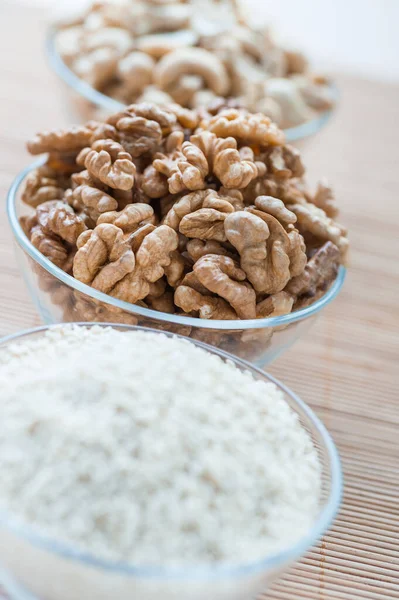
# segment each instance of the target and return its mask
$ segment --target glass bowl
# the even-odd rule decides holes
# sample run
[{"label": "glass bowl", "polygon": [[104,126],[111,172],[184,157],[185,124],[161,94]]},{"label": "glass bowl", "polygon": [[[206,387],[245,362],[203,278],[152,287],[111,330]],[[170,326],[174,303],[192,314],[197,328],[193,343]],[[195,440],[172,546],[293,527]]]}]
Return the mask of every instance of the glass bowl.
[{"label": "glass bowl", "polygon": [[[62,98],[64,102],[69,121],[78,122],[101,118],[101,116],[117,112],[124,108],[124,104],[98,91],[77,76],[64,62],[57,50],[55,42],[56,28],[51,28],[47,36],[46,49],[49,64],[59,80],[63,85],[63,91]],[[333,115],[338,98],[338,91],[335,84],[331,83],[331,95],[334,100],[334,107],[321,112],[313,119],[297,126],[284,129],[287,142],[293,143],[297,146],[302,146],[302,141],[312,137],[320,131],[328,122]]]},{"label": "glass bowl", "polygon": [[310,306],[283,316],[251,320],[208,320],[168,314],[125,302],[99,292],[64,272],[41,254],[31,243],[26,236],[19,222],[21,216],[31,214],[33,210],[22,202],[20,195],[21,187],[28,173],[42,164],[44,160],[40,159],[20,173],[13,183],[8,194],[7,207],[9,221],[16,241],[16,252],[18,264],[33,301],[45,324],[82,321],[109,322],[144,326],[173,332],[206,342],[261,366],[268,364],[292,345],[311,326],[317,314],[337,296],[344,282],[346,269],[341,267],[334,282],[322,297]]},{"label": "glass bowl", "polygon": [[[322,469],[322,490],[319,511],[310,529],[305,536],[292,546],[281,552],[251,563],[236,565],[197,565],[181,567],[139,567],[129,564],[108,562],[81,552],[70,546],[41,536],[25,526],[18,525],[12,515],[0,513],[0,564],[3,582],[14,600],[80,600],[84,599],[109,600],[131,600],[135,598],[142,600],[211,600],[249,600],[269,586],[271,582],[309,549],[329,527],[337,512],[340,503],[342,490],[342,477],[339,459],[335,445],[324,426],[310,408],[290,390],[271,376],[246,362],[200,342],[192,340],[194,344],[220,357],[225,361],[232,361],[240,370],[249,371],[255,379],[267,382],[271,381],[283,392],[285,399],[298,416],[303,427],[308,431],[317,450]],[[48,327],[42,327],[9,336],[0,341],[0,350],[8,345],[39,338],[44,335]],[[101,324],[125,331],[146,329],[125,325]],[[88,328],[99,323],[79,323]]]}]

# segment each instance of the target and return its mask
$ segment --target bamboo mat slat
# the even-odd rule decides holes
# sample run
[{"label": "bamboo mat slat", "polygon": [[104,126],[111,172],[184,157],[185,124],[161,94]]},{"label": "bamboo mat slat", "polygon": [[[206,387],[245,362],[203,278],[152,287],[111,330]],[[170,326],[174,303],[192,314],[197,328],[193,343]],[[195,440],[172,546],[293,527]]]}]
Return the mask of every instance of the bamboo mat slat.
[{"label": "bamboo mat slat", "polygon": [[[345,479],[344,501],[339,517],[320,543],[266,592],[261,600],[378,600],[399,598],[399,397],[399,301],[399,225],[399,171],[398,150],[399,128],[399,86],[369,82],[356,78],[338,77],[343,98],[334,122],[303,149],[312,180],[325,174],[333,182],[342,208],[341,221],[349,227],[352,246],[351,266],[342,295],[329,307],[307,335],[273,365],[269,370],[288,385],[313,407],[333,435],[341,455]],[[66,120],[62,94],[45,63],[42,48],[44,27],[37,12],[3,1],[0,5],[0,157],[0,187],[3,199],[14,176],[30,160],[24,149],[24,140],[41,128],[58,125]],[[3,201],[0,223],[0,335],[39,324],[39,319],[24,287],[14,257]]]}]

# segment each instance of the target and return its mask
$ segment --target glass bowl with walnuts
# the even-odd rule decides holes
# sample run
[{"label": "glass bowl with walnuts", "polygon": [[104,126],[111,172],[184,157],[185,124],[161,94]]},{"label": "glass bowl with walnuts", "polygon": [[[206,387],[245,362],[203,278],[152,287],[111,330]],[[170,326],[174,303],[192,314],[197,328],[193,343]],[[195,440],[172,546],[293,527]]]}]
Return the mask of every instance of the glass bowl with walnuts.
[{"label": "glass bowl with walnuts", "polygon": [[267,117],[241,109],[221,108],[216,115],[172,105],[164,107],[141,102],[112,115],[105,121],[38,133],[27,145],[32,155],[48,154],[19,175],[9,193],[8,214],[17,244],[19,260],[27,285],[45,323],[87,321],[138,324],[182,334],[211,344],[263,366],[289,347],[309,326],[317,314],[337,295],[343,283],[348,242],[345,228],[335,221],[337,209],[331,189],[322,182],[313,193],[306,186],[300,152],[285,143],[284,133]]},{"label": "glass bowl with walnuts", "polygon": [[131,103],[151,102],[162,105],[176,102],[187,108],[195,109],[205,106],[211,111],[216,111],[220,104],[228,101],[231,107],[244,107],[253,112],[262,112],[284,129],[287,141],[296,142],[314,134],[324,126],[332,115],[337,99],[337,89],[328,78],[313,72],[304,54],[277,41],[268,26],[258,20],[253,24],[238,0],[94,0],[81,14],[60,18],[49,33],[47,47],[49,61],[59,80],[67,85],[62,88],[73,120],[94,118],[99,109],[109,114]]}]

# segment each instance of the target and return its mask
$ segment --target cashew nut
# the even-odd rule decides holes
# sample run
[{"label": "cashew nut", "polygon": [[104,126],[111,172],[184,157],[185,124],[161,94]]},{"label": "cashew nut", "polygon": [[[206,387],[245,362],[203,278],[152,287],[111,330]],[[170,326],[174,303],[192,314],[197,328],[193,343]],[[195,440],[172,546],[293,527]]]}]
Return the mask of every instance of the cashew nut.
[{"label": "cashew nut", "polygon": [[145,88],[143,92],[136,101],[139,103],[150,103],[159,105],[163,105],[173,103],[173,99],[172,96],[163,91],[154,85],[150,85]]},{"label": "cashew nut", "polygon": [[219,95],[223,95],[227,94],[229,86],[229,78],[226,69],[220,60],[208,51],[202,48],[183,48],[170,53],[162,58],[155,68],[154,77],[155,82],[163,89],[167,89],[172,86],[184,75],[197,75],[203,78],[210,89]]},{"label": "cashew nut", "polygon": [[118,74],[126,85],[131,93],[140,93],[145,87],[151,83],[152,73],[155,64],[153,59],[143,52],[131,52],[118,63]]},{"label": "cashew nut", "polygon": [[291,126],[295,126],[312,119],[313,113],[304,100],[295,82],[289,79],[281,78],[271,78],[266,82],[265,87],[266,95],[277,101],[282,110],[284,122],[288,122]]},{"label": "cashew nut", "polygon": [[193,30],[187,29],[180,30],[141,36],[137,41],[137,48],[141,51],[149,55],[155,59],[159,59],[166,54],[175,50],[190,46],[195,46],[198,40],[198,35]]}]

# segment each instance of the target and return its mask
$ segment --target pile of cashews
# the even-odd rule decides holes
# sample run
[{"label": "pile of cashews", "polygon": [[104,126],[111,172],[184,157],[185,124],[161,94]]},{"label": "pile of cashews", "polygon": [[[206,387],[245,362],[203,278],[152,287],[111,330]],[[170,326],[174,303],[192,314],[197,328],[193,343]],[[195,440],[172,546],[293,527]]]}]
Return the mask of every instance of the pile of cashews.
[{"label": "pile of cashews", "polygon": [[188,108],[208,107],[224,98],[253,112],[261,112],[271,118],[282,128],[294,127],[311,120],[334,105],[334,90],[327,78],[310,73],[306,58],[299,52],[284,47],[276,43],[267,27],[250,25],[243,16],[237,0],[95,0],[84,14],[58,26],[56,37],[56,48],[69,68],[94,88],[123,103],[142,102],[165,104],[176,102]]}]

